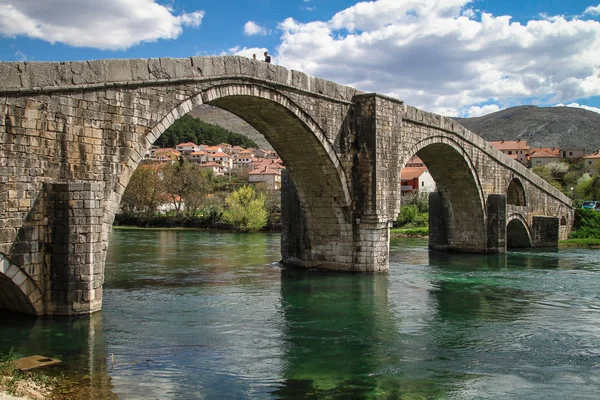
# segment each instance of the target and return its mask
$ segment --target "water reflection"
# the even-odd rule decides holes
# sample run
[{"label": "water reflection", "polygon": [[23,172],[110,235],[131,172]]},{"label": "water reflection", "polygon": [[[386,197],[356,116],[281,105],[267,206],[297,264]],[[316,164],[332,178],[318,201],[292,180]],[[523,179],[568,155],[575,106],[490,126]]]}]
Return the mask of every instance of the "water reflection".
[{"label": "water reflection", "polygon": [[294,269],[284,269],[282,273],[281,291],[285,325],[285,364],[283,382],[273,394],[280,399],[367,399],[371,398],[398,399],[439,397],[449,392],[465,377],[459,374],[428,372],[422,356],[430,351],[421,340],[421,335],[401,334],[402,316],[394,315],[390,306],[388,275],[332,274]]},{"label": "water reflection", "polygon": [[423,240],[392,241],[390,274],[343,274],[283,268],[272,262],[279,259],[278,235],[238,235],[197,232],[113,231],[107,259],[103,312],[86,319],[0,319],[0,347],[4,352],[12,346],[21,355],[41,354],[63,358],[67,371],[78,371],[93,378],[82,385],[80,398],[102,398],[111,384],[121,399],[186,399],[209,398],[254,399],[469,399],[474,398],[515,399],[580,398],[598,398],[599,371],[600,302],[597,254],[592,251],[545,252],[531,251],[494,255],[450,254],[429,251]]},{"label": "water reflection", "polygon": [[[111,392],[112,386],[108,373],[106,360],[103,321],[101,313],[79,318],[33,318],[19,314],[3,313],[0,319],[0,328],[3,332],[0,336],[0,352],[7,353],[12,350],[16,358],[39,354],[60,359],[62,363],[43,372],[51,376],[66,376],[60,387],[60,394],[70,399],[116,399],[115,395]],[[4,329],[10,326],[10,330]]]}]

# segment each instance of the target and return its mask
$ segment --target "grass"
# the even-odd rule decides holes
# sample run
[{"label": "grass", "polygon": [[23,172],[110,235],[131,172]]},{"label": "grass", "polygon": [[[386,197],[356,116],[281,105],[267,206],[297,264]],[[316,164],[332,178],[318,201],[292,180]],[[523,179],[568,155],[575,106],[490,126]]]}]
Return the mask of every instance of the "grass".
[{"label": "grass", "polygon": [[572,238],[574,239],[563,240],[559,242],[559,247],[572,247],[583,248],[600,249],[600,239],[596,238]]},{"label": "grass", "polygon": [[428,236],[429,232],[429,227],[418,227],[416,228],[392,228],[390,231],[392,237],[424,237]]}]

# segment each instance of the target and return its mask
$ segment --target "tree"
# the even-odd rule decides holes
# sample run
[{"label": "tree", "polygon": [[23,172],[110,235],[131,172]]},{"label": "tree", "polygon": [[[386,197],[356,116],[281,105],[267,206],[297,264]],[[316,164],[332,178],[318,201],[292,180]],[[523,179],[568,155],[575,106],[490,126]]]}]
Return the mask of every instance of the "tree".
[{"label": "tree", "polygon": [[216,145],[222,143],[227,143],[235,146],[236,145],[247,148],[252,147],[258,147],[256,143],[245,136],[228,130],[219,126],[206,123],[189,115],[184,115],[173,123],[157,140],[155,144],[164,147],[174,147],[178,144],[184,142],[193,142],[197,144],[201,144]]},{"label": "tree", "polygon": [[581,187],[581,191],[585,199],[590,200],[600,200],[600,175],[596,175],[583,183]]},{"label": "tree", "polygon": [[131,212],[154,213],[161,200],[162,187],[161,172],[161,168],[154,164],[142,164],[134,172],[124,193],[121,202],[121,208],[127,212]]},{"label": "tree", "polygon": [[201,207],[206,195],[210,192],[211,184],[209,176],[196,164],[180,160],[180,162],[169,165],[164,170],[164,183],[165,193],[175,206],[177,214],[185,212],[193,216]]},{"label": "tree", "polygon": [[266,226],[268,216],[265,207],[265,196],[256,192],[252,187],[245,186],[236,190],[226,198],[226,208],[222,215],[223,221],[231,225],[238,231],[246,232],[257,231]]}]

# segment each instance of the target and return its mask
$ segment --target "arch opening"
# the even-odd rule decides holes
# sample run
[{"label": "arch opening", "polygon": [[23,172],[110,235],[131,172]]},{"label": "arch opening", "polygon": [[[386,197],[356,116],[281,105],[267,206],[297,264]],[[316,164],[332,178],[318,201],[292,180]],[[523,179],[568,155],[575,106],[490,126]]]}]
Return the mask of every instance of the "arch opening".
[{"label": "arch opening", "polygon": [[531,238],[528,230],[524,222],[520,218],[516,218],[509,221],[507,225],[506,241],[508,249],[513,248],[531,248],[532,246]]},{"label": "arch opening", "polygon": [[[292,180],[297,191],[299,201],[304,214],[308,235],[307,247],[312,254],[319,254],[318,247],[329,243],[332,237],[338,238],[340,245],[347,245],[342,254],[351,253],[352,231],[350,209],[351,197],[344,173],[332,145],[316,122],[297,105],[277,91],[255,84],[231,84],[233,85],[214,86],[186,100],[150,131],[145,142],[139,152],[142,155],[175,120],[191,111],[195,106],[203,104],[213,106],[231,113],[240,118],[262,134],[280,157]],[[140,163],[141,159],[136,163],[128,163],[128,169],[120,180],[121,184],[112,195],[118,205],[131,176]]]},{"label": "arch opening", "polygon": [[526,206],[526,197],[524,188],[522,184],[519,179],[515,178],[510,183],[507,190],[507,204],[511,205],[520,206]]},{"label": "arch opening", "polygon": [[[435,183],[435,192],[431,184],[419,183],[421,193],[427,192],[439,200],[429,201],[429,246],[435,249],[480,252],[486,251],[487,247],[485,216],[480,189],[468,157],[460,152],[460,147],[452,142],[436,142],[429,138],[430,143],[422,143],[417,146],[417,151],[409,153],[414,154],[422,161],[422,169],[426,169]],[[412,168],[411,163],[407,163],[403,171]]]},{"label": "arch opening", "polygon": [[37,314],[36,309],[29,298],[13,280],[3,273],[0,273],[0,309],[21,313],[35,315]]}]

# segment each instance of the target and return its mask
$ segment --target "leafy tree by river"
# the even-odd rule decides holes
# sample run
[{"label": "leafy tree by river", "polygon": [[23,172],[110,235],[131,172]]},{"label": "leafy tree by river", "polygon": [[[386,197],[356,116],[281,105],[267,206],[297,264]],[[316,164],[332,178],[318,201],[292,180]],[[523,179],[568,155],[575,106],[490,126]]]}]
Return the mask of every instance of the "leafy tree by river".
[{"label": "leafy tree by river", "polygon": [[[267,224],[271,227],[278,225],[280,210],[279,205],[280,197],[279,192],[247,186],[247,175],[242,172],[224,176],[217,176],[196,164],[182,160],[173,164],[163,163],[152,163],[140,165],[133,175],[121,201],[122,214],[116,216],[115,223],[119,224],[143,226],[192,227],[230,227],[239,231],[255,231],[264,228]],[[157,207],[162,204],[172,204],[174,209],[164,214],[157,214]]]},{"label": "leafy tree by river", "polygon": [[255,148],[259,146],[254,141],[244,136],[221,127],[217,125],[209,124],[188,115],[184,115],[173,123],[156,141],[155,145],[162,147],[175,147],[178,143],[193,142],[197,144],[201,144],[216,145],[222,143],[227,143],[233,146],[240,146],[246,148],[250,147]]},{"label": "leafy tree by river", "polygon": [[248,232],[257,231],[266,226],[268,217],[265,205],[265,196],[261,193],[257,193],[251,186],[245,186],[236,190],[226,198],[226,208],[223,214],[223,220],[234,227],[237,231]]}]

